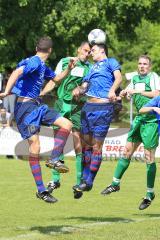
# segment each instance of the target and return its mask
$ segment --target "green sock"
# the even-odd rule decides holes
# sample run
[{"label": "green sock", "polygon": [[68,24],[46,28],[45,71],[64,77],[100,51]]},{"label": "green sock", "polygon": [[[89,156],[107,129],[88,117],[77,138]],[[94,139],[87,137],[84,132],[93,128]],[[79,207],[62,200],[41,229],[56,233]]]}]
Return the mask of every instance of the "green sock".
[{"label": "green sock", "polygon": [[154,196],[154,185],[156,173],[156,163],[154,162],[155,163],[148,164],[148,163],[146,164],[147,168],[147,190],[146,197],[151,199],[152,200]]},{"label": "green sock", "polygon": [[122,177],[124,173],[127,169],[130,163],[130,159],[124,158],[120,158],[118,161],[118,163],[114,173],[114,175],[112,183],[113,186],[116,186],[120,185],[120,180]]},{"label": "green sock", "polygon": [[76,154],[76,184],[80,184],[82,176],[82,153],[78,153],[80,154]]},{"label": "green sock", "polygon": [[[53,169],[52,170],[51,180],[54,182],[60,182],[60,173],[57,171]],[[63,160],[64,159],[64,155],[62,153],[60,156],[60,160]]]}]

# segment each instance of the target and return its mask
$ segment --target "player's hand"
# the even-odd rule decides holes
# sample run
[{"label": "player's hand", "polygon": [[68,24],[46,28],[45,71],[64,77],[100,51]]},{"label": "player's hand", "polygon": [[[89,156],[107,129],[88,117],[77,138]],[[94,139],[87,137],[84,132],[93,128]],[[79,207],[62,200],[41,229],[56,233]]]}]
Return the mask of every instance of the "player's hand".
[{"label": "player's hand", "polygon": [[127,95],[127,91],[126,90],[122,90],[119,95],[121,98],[125,97]]},{"label": "player's hand", "polygon": [[121,101],[123,99],[119,96],[116,96],[115,102],[116,101]]},{"label": "player's hand", "polygon": [[114,90],[110,90],[108,96],[109,100],[112,102],[114,102],[116,99],[116,95]]},{"label": "player's hand", "polygon": [[77,101],[80,95],[80,87],[76,87],[72,92],[72,95]]},{"label": "player's hand", "polygon": [[73,57],[72,59],[71,57],[68,65],[69,70],[72,70],[75,66],[78,60],[78,58],[77,57]]},{"label": "player's hand", "polygon": [[127,90],[127,94],[128,94],[132,96],[132,95],[137,94],[143,92],[141,90],[129,89],[131,90]]},{"label": "player's hand", "polygon": [[1,99],[7,96],[9,94],[5,92],[1,93],[0,94],[0,99]]}]

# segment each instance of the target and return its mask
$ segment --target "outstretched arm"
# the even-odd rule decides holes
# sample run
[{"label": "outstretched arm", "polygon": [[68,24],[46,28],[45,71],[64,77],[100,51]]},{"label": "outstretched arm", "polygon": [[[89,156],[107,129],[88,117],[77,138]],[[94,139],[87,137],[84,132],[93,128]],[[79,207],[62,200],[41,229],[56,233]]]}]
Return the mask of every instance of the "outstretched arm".
[{"label": "outstretched arm", "polygon": [[42,91],[41,90],[40,96],[44,96],[45,95],[49,92],[52,91],[57,83],[61,82],[61,80],[63,80],[70,72],[74,67],[77,61],[77,58],[71,58],[67,68],[63,71],[58,74],[46,84]]},{"label": "outstretched arm", "polygon": [[71,58],[69,62],[68,67],[63,71],[57,75],[56,76],[53,80],[55,81],[53,82],[57,82],[57,83],[64,79],[66,76],[67,78],[67,76],[70,72],[75,66],[78,59],[76,56],[75,58]]},{"label": "outstretched arm", "polygon": [[114,74],[115,80],[109,92],[108,97],[111,101],[114,101],[116,99],[116,95],[115,91],[119,88],[122,81],[122,76],[120,70],[115,70],[113,74]]},{"label": "outstretched arm", "polygon": [[9,78],[4,92],[0,94],[1,99],[2,98],[8,95],[15,84],[17,80],[23,73],[23,67],[24,66],[20,67],[13,71]]},{"label": "outstretched arm", "polygon": [[40,91],[40,96],[44,96],[45,95],[49,92],[53,90],[56,84],[55,84],[54,80],[50,80],[45,86],[41,92]]},{"label": "outstretched arm", "polygon": [[72,91],[72,95],[76,98],[77,98],[81,95],[82,95],[86,92],[88,84],[87,82],[84,82],[80,85],[82,86],[78,86]]},{"label": "outstretched arm", "polygon": [[156,107],[142,107],[139,111],[139,113],[144,114],[150,112],[155,112],[159,114],[160,114],[160,108]]}]

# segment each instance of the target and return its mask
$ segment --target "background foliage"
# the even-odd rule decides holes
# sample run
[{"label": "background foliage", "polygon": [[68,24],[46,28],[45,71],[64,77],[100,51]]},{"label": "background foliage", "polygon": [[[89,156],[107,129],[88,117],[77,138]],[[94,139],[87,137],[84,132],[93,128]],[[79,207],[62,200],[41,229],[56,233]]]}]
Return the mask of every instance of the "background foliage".
[{"label": "background foliage", "polygon": [[44,0],[0,0],[0,20],[1,24],[0,29],[0,70],[3,71],[6,67],[10,66],[14,67],[17,62],[22,58],[34,54],[35,43],[40,36],[47,35],[51,36],[54,41],[54,52],[50,59],[50,64],[54,67],[61,57],[75,54],[76,48],[80,42],[86,39],[89,31],[95,28],[102,28],[108,35],[107,41],[109,49],[109,56],[115,56],[122,63],[122,72],[131,71],[136,70],[136,62],[138,55],[147,53],[153,58],[153,70],[159,73],[160,57],[160,30],[160,15],[159,0],[143,0],[139,1],[131,0],[101,0],[97,1],[93,0],[68,0],[62,1]]}]

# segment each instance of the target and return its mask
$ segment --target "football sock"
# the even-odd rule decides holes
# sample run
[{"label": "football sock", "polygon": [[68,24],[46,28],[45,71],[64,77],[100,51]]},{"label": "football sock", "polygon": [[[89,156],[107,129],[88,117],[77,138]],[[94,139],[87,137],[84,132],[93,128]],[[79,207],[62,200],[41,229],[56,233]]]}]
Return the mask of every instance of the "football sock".
[{"label": "football sock", "polygon": [[91,155],[92,153],[92,147],[85,147],[83,148],[82,149],[82,170],[83,168],[82,172],[82,176],[83,180],[86,180],[88,177],[90,170]]},{"label": "football sock", "polygon": [[113,179],[112,184],[114,186],[116,186],[120,184],[120,180],[122,177],[124,173],[127,169],[130,163],[130,159],[124,158],[120,158],[118,161],[117,166],[115,170]]},{"label": "football sock", "polygon": [[76,154],[76,183],[78,186],[81,182],[82,176],[82,153],[78,153],[80,154]]},{"label": "football sock", "polygon": [[51,157],[52,159],[52,161],[56,161],[60,160],[60,156],[63,152],[63,149],[65,145],[69,135],[70,131],[66,130],[68,129],[61,128],[57,130],[54,137],[54,146]]},{"label": "football sock", "polygon": [[29,156],[29,162],[30,166],[35,182],[37,186],[38,192],[42,192],[46,190],[46,189],[43,182],[42,177],[41,168],[39,162],[39,157],[37,157]]},{"label": "football sock", "polygon": [[60,182],[60,173],[57,171],[53,169],[52,168],[51,174],[52,172],[51,178],[53,182]]},{"label": "football sock", "polygon": [[102,161],[102,152],[100,151],[92,151],[91,159],[90,170],[88,177],[86,181],[88,185],[93,185],[93,182],[96,176]]},{"label": "football sock", "polygon": [[147,170],[147,190],[146,197],[151,199],[152,201],[154,194],[154,185],[156,173],[156,163],[154,162],[155,163],[148,164],[148,163],[146,164]]}]

